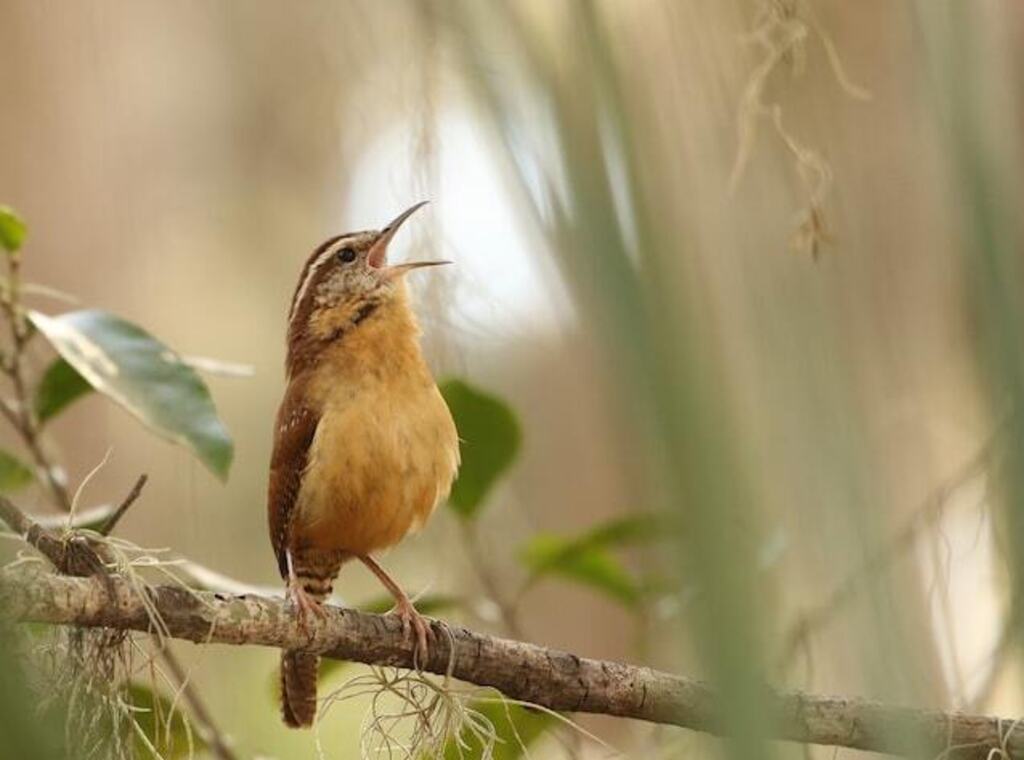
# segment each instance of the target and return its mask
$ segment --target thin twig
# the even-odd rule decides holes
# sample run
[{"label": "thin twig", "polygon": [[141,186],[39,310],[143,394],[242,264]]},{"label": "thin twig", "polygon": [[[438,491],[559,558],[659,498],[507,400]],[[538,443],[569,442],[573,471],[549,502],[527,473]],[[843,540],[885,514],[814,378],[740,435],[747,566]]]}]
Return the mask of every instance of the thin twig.
[{"label": "thin twig", "polygon": [[139,497],[148,479],[148,475],[144,473],[140,476],[131,490],[116,510],[103,524],[98,531],[100,534],[105,536],[110,535],[123,516]]},{"label": "thin twig", "polygon": [[0,404],[4,414],[21,437],[59,506],[66,512],[70,512],[72,503],[65,485],[57,476],[42,447],[38,422],[25,385],[23,361],[26,347],[32,334],[22,311],[20,300],[20,257],[17,253],[8,257],[8,274],[7,289],[0,301],[0,306],[6,316],[11,335],[12,348],[9,362],[4,362],[0,367],[10,380],[15,396],[13,409],[5,403]]}]

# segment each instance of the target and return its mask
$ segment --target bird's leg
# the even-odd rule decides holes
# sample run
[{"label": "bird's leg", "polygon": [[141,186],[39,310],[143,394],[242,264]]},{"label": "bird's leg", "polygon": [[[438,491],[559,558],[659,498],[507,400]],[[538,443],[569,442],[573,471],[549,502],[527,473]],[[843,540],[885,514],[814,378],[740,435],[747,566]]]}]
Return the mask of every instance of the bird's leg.
[{"label": "bird's leg", "polygon": [[415,630],[417,650],[420,665],[426,664],[428,657],[428,639],[433,639],[433,634],[427,621],[416,609],[406,593],[374,559],[369,556],[365,555],[358,557],[378,578],[396,600],[396,606],[394,611],[402,621],[404,634],[408,637],[410,629]]},{"label": "bird's leg", "polygon": [[286,557],[288,569],[287,598],[288,603],[294,612],[300,625],[304,629],[308,627],[309,616],[313,614],[322,619],[326,618],[326,613],[321,603],[310,595],[304,588],[295,571],[291,550],[286,550]]}]

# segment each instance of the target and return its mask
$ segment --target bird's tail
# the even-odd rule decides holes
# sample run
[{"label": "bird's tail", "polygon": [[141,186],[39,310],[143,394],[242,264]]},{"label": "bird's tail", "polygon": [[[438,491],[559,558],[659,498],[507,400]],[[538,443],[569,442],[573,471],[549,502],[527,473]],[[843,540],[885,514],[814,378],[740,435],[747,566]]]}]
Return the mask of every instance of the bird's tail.
[{"label": "bird's tail", "polygon": [[294,728],[302,728],[311,726],[316,715],[317,679],[320,656],[296,650],[282,651],[280,670],[281,684],[282,716],[287,726]]},{"label": "bird's tail", "polygon": [[[312,725],[317,711],[317,679],[320,656],[301,650],[286,650],[282,652],[280,670],[282,715],[287,726],[295,728],[304,728]],[[295,568],[299,581],[306,594],[320,604],[331,595],[333,581],[340,567],[340,562],[327,567],[309,568]]]}]

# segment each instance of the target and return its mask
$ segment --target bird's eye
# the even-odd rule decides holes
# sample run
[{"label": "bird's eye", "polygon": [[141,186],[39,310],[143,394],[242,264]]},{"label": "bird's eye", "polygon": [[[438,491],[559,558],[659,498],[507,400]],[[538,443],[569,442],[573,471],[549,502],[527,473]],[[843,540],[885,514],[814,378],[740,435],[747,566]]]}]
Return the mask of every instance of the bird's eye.
[{"label": "bird's eye", "polygon": [[356,259],[356,254],[355,250],[349,247],[345,247],[336,254],[338,259],[342,263],[350,263]]}]

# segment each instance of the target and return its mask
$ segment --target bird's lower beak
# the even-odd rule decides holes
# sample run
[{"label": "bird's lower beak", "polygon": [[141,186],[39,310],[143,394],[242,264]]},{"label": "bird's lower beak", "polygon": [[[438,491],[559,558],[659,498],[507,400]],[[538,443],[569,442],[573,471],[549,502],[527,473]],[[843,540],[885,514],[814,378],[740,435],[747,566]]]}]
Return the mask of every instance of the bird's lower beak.
[{"label": "bird's lower beak", "polygon": [[443,260],[438,260],[434,261],[427,261],[411,262],[385,267],[385,275],[389,280],[400,276],[414,269],[451,264],[451,261]]},{"label": "bird's lower beak", "polygon": [[378,238],[373,244],[368,254],[367,261],[371,267],[380,268],[386,264],[387,258],[387,248],[391,240],[402,225],[412,214],[425,205],[428,201],[423,201],[412,206],[399,215],[382,230]]},{"label": "bird's lower beak", "polygon": [[371,267],[383,270],[382,274],[388,279],[393,279],[400,276],[413,269],[447,264],[452,262],[446,261],[432,261],[412,262],[387,266],[387,247],[397,231],[412,214],[425,205],[427,200],[414,205],[399,215],[381,231],[380,235],[371,247],[367,257],[367,261]]}]

